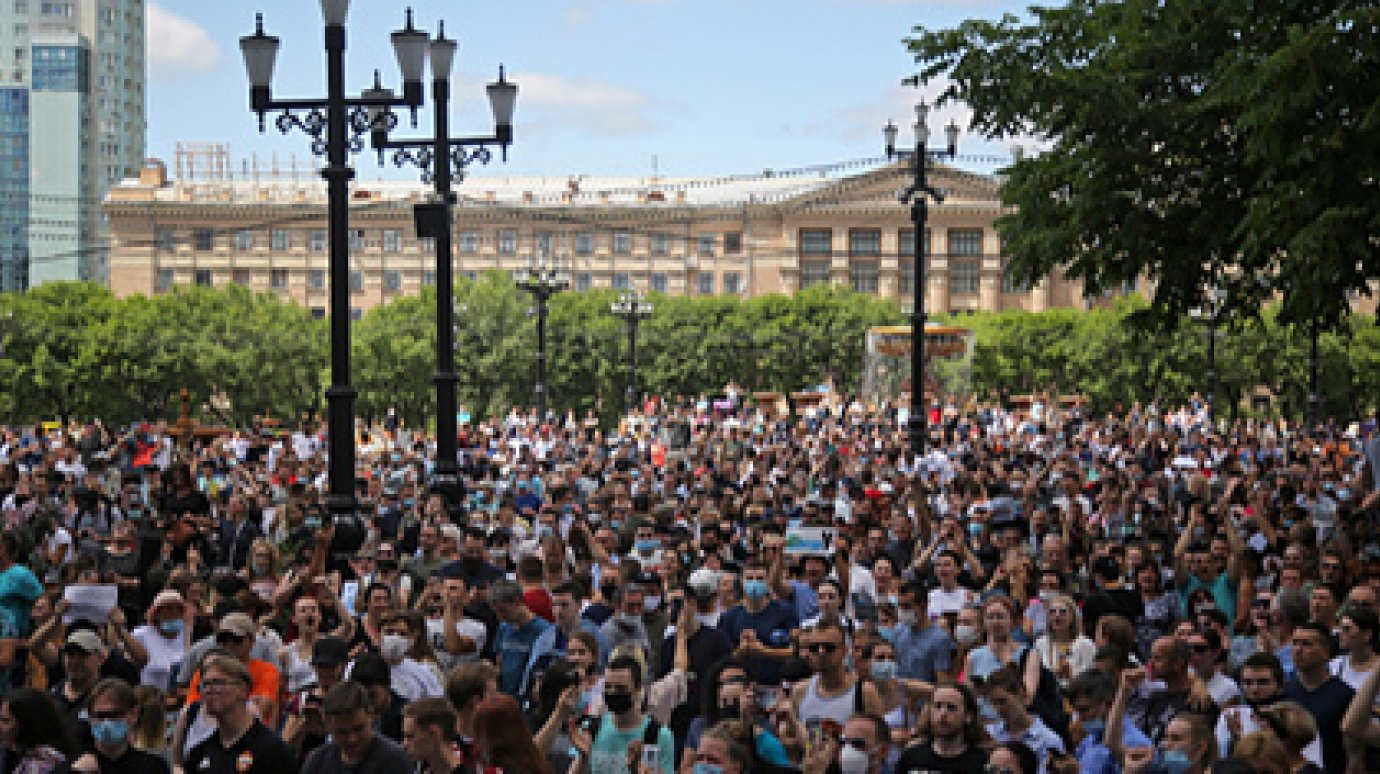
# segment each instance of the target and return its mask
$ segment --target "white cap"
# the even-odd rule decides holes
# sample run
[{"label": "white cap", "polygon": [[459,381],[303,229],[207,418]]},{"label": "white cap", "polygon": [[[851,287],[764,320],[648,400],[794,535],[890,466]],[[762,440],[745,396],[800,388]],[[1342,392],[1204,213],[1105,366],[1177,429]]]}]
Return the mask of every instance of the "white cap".
[{"label": "white cap", "polygon": [[719,573],[711,569],[702,567],[692,572],[689,577],[687,585],[692,588],[715,590],[718,586]]}]

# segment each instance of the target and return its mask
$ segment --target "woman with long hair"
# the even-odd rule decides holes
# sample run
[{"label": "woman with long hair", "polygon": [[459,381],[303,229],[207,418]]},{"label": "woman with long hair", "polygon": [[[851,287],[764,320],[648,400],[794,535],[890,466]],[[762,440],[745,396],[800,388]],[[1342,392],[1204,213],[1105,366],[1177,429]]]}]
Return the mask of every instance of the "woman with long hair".
[{"label": "woman with long hair", "polygon": [[[989,598],[981,604],[981,609],[985,632],[984,644],[968,653],[964,665],[964,673],[967,680],[975,684],[1005,666],[1021,664],[1025,648],[1014,640],[1013,635],[1019,619],[1019,606],[1011,597],[1002,595]],[[1035,696],[1040,674],[1038,659],[1028,658],[1024,660],[1023,679],[1028,696]],[[995,721],[996,715],[984,699],[983,704],[983,716],[986,721]]]},{"label": "woman with long hair", "polygon": [[242,572],[245,580],[253,591],[265,601],[272,601],[282,572],[280,557],[277,547],[266,537],[258,537],[251,542],[248,552],[248,559]]},{"label": "woman with long hair", "polygon": [[137,749],[160,755],[171,764],[171,757],[167,736],[166,695],[164,691],[152,686],[140,685],[133,688],[138,710],[138,720],[131,729],[131,745]]},{"label": "woman with long hair", "polygon": [[505,694],[484,698],[476,709],[474,719],[474,748],[479,761],[487,767],[495,767],[508,774],[554,774],[546,758],[537,748],[525,718],[515,699]]},{"label": "woman with long hair", "polygon": [[0,701],[0,743],[5,748],[5,774],[44,774],[55,769],[77,753],[77,747],[54,699],[47,694],[24,686]]},{"label": "woman with long hair", "polygon": [[1365,608],[1349,609],[1338,617],[1338,644],[1345,654],[1334,658],[1331,663],[1331,673],[1358,691],[1369,673],[1380,666],[1380,656],[1376,650],[1377,638],[1380,638],[1380,621],[1375,612]]},{"label": "woman with long hair", "polygon": [[1164,593],[1161,569],[1152,561],[1145,561],[1134,570],[1136,589],[1141,599],[1143,612],[1135,622],[1138,652],[1149,653],[1154,641],[1169,634],[1173,629],[1179,617],[1179,607],[1177,595]]},{"label": "woman with long hair", "polygon": [[1045,632],[1036,640],[1035,648],[1044,666],[1058,678],[1062,687],[1066,687],[1075,676],[1092,667],[1096,647],[1091,639],[1082,633],[1081,615],[1074,601],[1067,595],[1058,594],[1049,599],[1047,610],[1048,618]]},{"label": "woman with long hair", "polygon": [[295,632],[295,638],[280,651],[279,660],[282,666],[287,693],[300,692],[317,679],[311,662],[314,645],[321,636],[322,615],[320,605],[315,595],[303,593],[292,604],[291,631]]},{"label": "woman with long hair", "polygon": [[1245,660],[1257,652],[1275,654],[1276,650],[1274,595],[1269,589],[1256,590],[1250,599],[1246,625],[1238,628],[1231,642],[1228,657],[1228,666],[1234,672],[1240,669]]}]

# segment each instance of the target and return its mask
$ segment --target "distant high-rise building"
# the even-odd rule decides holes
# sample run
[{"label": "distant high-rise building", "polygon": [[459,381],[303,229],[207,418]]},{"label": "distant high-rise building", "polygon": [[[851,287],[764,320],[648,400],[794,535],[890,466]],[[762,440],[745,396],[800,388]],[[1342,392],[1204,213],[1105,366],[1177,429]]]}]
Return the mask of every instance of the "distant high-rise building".
[{"label": "distant high-rise building", "polygon": [[108,281],[108,253],[100,203],[108,187],[141,169],[145,138],[145,44],[143,0],[0,0],[0,290],[19,290],[51,280]]}]

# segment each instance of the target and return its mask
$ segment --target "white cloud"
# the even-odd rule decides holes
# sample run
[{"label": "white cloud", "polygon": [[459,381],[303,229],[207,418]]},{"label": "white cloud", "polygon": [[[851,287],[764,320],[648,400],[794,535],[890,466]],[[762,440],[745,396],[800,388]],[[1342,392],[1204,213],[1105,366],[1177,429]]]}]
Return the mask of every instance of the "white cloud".
[{"label": "white cloud", "polygon": [[[539,112],[535,123],[572,125],[587,130],[602,133],[628,134],[645,132],[657,128],[659,124],[652,116],[653,100],[641,92],[625,87],[595,80],[536,73],[515,74],[511,79],[519,85],[519,113],[530,107]],[[520,123],[532,123],[518,118]]]},{"label": "white cloud", "polygon": [[572,4],[563,11],[560,16],[560,21],[561,25],[567,28],[579,27],[587,25],[592,19],[593,15],[589,7],[581,4]]},{"label": "white cloud", "polygon": [[146,9],[146,32],[148,69],[150,77],[176,77],[207,72],[220,63],[221,53],[205,28],[191,20],[171,12],[156,3],[150,3]]}]

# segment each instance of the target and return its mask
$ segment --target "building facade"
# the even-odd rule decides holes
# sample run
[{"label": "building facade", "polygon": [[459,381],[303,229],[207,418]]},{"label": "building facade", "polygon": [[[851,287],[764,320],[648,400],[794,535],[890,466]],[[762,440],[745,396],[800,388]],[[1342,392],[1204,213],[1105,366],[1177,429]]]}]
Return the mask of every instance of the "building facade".
[{"label": "building facade", "polygon": [[[911,258],[915,243],[908,210],[893,193],[910,179],[907,167],[894,165],[872,169],[699,179],[471,178],[462,183],[454,224],[454,263],[457,274],[474,277],[488,270],[516,272],[538,254],[556,259],[570,274],[573,289],[626,288],[671,294],[753,296],[793,292],[822,282],[892,299],[909,310],[915,289]],[[163,164],[149,163],[140,175],[111,189],[103,206],[112,232],[110,286],[118,296],[162,293],[181,285],[240,285],[281,294],[324,317],[328,305],[325,185],[305,172],[297,178],[263,171],[189,180],[170,180]],[[931,208],[930,229],[922,243],[928,251],[927,305],[934,312],[1021,309],[1033,311],[1086,304],[1080,284],[1055,277],[1029,288],[1004,279],[1005,258],[993,223],[1002,211],[995,178],[939,167],[931,180],[948,192],[944,203]],[[350,221],[352,315],[419,289],[435,280],[433,245],[415,237],[412,208],[429,195],[418,183],[356,181],[352,187]]]},{"label": "building facade", "polygon": [[139,172],[144,152],[145,124],[144,8],[142,0],[0,0],[0,167],[0,290],[18,290],[50,280],[108,280],[106,237],[100,203],[108,187]]}]

